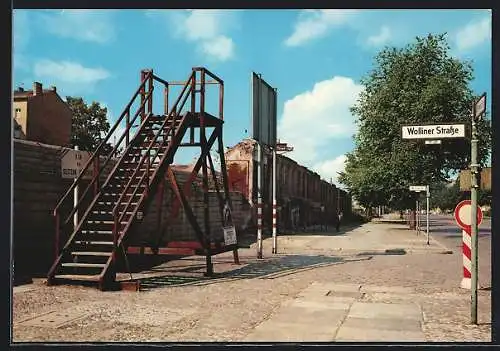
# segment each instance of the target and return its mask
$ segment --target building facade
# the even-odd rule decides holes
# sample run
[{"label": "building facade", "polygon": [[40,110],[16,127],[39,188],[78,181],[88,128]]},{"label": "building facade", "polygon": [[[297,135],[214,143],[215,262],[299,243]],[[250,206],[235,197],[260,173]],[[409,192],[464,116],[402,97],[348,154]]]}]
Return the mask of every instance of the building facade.
[{"label": "building facade", "polygon": [[[351,200],[349,194],[321,178],[318,174],[299,164],[290,158],[283,155],[277,155],[276,165],[277,171],[277,186],[278,222],[280,230],[303,228],[324,223],[336,224],[339,211],[348,217],[351,213]],[[251,139],[245,139],[233,147],[228,149],[225,154],[228,173],[229,190],[241,192],[254,209],[254,221],[255,219],[255,205],[257,201],[257,167],[254,161],[256,157],[256,142]],[[272,215],[272,153],[263,147],[262,183],[263,221],[265,227],[270,227]]]},{"label": "building facade", "polygon": [[13,104],[13,117],[15,124],[14,137],[53,145],[66,146],[70,146],[71,134],[72,112],[67,104],[61,98],[58,94],[55,87],[48,89],[43,89],[42,84],[36,81],[33,86],[33,90],[26,90],[19,88],[14,91]]}]

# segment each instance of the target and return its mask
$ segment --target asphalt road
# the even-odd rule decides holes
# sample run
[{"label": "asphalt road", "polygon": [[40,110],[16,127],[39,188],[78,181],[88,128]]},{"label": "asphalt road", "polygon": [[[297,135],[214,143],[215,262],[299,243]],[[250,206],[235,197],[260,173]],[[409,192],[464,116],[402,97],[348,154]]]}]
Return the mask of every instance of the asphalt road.
[{"label": "asphalt road", "polygon": [[[461,254],[462,250],[462,231],[455,222],[453,215],[430,215],[430,219],[429,223],[430,233],[434,238],[457,254]],[[478,257],[479,265],[479,285],[485,287],[491,287],[491,218],[484,218],[479,228],[479,238],[478,243],[479,253]],[[426,219],[425,215],[421,215],[421,225],[425,233]]]}]

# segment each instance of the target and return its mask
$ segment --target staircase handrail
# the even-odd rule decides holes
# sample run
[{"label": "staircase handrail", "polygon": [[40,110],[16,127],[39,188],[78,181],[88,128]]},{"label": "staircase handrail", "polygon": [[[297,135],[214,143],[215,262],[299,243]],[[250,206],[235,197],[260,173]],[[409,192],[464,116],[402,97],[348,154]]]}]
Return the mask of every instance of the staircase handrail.
[{"label": "staircase handrail", "polygon": [[[150,70],[143,81],[138,88],[122,113],[108,133],[107,135],[101,142],[87,162],[85,164],[80,174],[62,197],[56,206],[53,213],[56,217],[58,211],[73,189],[80,183],[85,172],[93,162],[96,157],[101,157],[100,152],[109,140],[111,136],[115,131],[123,120],[123,119],[130,111],[131,106],[142,90],[149,79],[152,79],[152,73]],[[120,143],[129,132],[131,127],[144,107],[149,97],[153,93],[150,90],[144,100],[128,125],[120,138],[120,142],[116,143],[113,149],[109,154],[104,163],[97,173],[93,177],[91,181],[80,198],[83,199],[88,192],[89,188],[94,184],[107,165],[112,156],[116,151]],[[80,199],[64,222],[65,225],[79,207],[81,200]]]}]

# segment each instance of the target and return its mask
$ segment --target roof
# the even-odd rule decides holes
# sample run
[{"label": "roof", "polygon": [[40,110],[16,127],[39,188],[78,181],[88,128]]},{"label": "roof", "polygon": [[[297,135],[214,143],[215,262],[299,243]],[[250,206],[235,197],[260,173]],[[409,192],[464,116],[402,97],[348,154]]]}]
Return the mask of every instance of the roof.
[{"label": "roof", "polygon": [[[20,99],[25,98],[29,98],[34,96],[33,94],[33,90],[22,90],[24,91],[15,90],[14,93],[14,98],[18,98]],[[57,94],[57,92],[50,89],[43,89],[43,94],[49,93],[53,93]]]}]

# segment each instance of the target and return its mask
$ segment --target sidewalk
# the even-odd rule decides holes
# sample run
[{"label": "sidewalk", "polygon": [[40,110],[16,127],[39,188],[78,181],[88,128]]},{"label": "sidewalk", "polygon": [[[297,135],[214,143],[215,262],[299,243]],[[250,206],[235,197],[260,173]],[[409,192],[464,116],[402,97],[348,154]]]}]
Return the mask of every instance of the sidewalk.
[{"label": "sidewalk", "polygon": [[[301,253],[349,256],[372,255],[372,262],[360,263],[375,276],[386,274],[386,283],[366,280],[357,284],[340,282],[336,276],[331,276],[331,282],[317,281],[305,289],[295,298],[282,305],[279,310],[249,333],[243,341],[271,342],[276,341],[301,342],[352,341],[418,342],[435,341],[490,341],[491,295],[486,291],[479,291],[480,311],[479,326],[470,326],[470,291],[459,289],[461,267],[455,264],[455,256],[462,253],[452,251],[431,237],[427,246],[425,234],[409,230],[402,224],[368,223],[347,232],[333,233],[312,233],[308,235],[280,236],[278,249],[280,253],[292,254]],[[449,272],[448,279],[441,284],[435,284],[427,272],[435,260],[434,269]],[[411,275],[401,273],[398,266],[410,257],[413,263]],[[379,268],[374,260],[384,256],[384,267]],[[268,247],[272,242],[264,242],[264,248]],[[399,253],[399,257],[389,255]]]},{"label": "sidewalk", "polygon": [[313,284],[302,292],[299,297],[285,306],[269,320],[258,326],[251,334],[246,337],[245,341],[287,341],[291,342],[326,341],[383,341],[402,342],[406,341],[425,342],[425,336],[422,330],[422,310],[419,304],[411,301],[385,302],[373,302],[374,296],[381,294],[390,294],[401,296],[412,292],[411,289],[352,284]]}]

